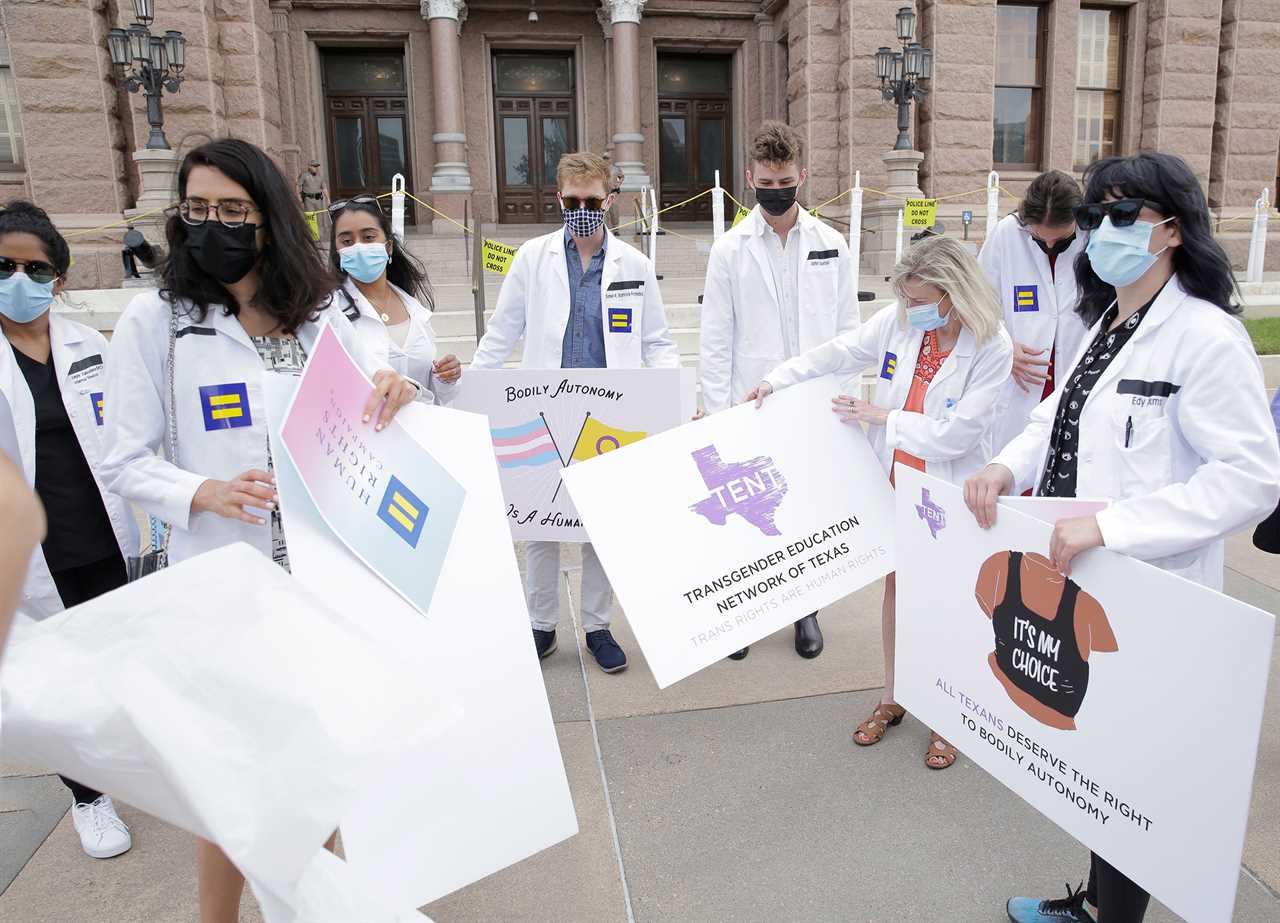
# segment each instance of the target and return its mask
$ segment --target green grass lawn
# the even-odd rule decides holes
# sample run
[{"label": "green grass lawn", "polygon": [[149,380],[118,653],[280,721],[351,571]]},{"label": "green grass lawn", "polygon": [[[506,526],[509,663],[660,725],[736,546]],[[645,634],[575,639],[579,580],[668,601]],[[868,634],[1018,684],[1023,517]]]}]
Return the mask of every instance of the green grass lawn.
[{"label": "green grass lawn", "polygon": [[1256,351],[1261,355],[1269,355],[1280,354],[1280,317],[1246,319],[1244,323],[1253,341]]}]

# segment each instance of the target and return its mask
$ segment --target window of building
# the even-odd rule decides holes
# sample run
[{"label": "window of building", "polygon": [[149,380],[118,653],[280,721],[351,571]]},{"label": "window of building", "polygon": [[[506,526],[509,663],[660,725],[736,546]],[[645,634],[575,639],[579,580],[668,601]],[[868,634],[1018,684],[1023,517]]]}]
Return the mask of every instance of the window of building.
[{"label": "window of building", "polygon": [[22,162],[22,141],[16,87],[9,58],[7,40],[4,33],[0,30],[0,169],[7,167],[20,166]]},{"label": "window of building", "polygon": [[1100,158],[1116,154],[1119,149],[1121,123],[1120,118],[1122,87],[1122,57],[1125,10],[1114,7],[1082,7],[1080,11],[1075,102],[1075,117],[1074,164],[1081,168]]},{"label": "window of building", "polygon": [[996,79],[994,107],[993,163],[1008,169],[1039,170],[1043,115],[1042,97],[1044,44],[1041,5],[999,3],[997,7]]}]

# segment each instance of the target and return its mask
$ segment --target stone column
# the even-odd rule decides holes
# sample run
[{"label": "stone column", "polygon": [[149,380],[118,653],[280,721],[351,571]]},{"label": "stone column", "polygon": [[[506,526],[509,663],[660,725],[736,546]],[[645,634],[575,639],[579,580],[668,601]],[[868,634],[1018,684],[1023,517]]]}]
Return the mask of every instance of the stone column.
[{"label": "stone column", "polygon": [[[779,79],[783,84],[781,92],[785,97],[785,87],[786,75],[778,75],[775,31],[773,17],[766,14],[756,14],[754,20],[757,28],[758,58],[757,77],[759,91],[758,99],[759,111],[759,121],[771,120],[780,118],[778,84]],[[752,134],[750,126],[746,134]],[[747,101],[749,107],[752,101]]]},{"label": "stone column", "polygon": [[434,131],[432,138],[435,148],[435,159],[430,190],[434,193],[472,193],[473,186],[466,160],[466,140],[464,123],[460,60],[460,36],[462,23],[467,15],[467,4],[461,0],[422,0],[421,13],[429,22],[431,48],[434,115]]},{"label": "stone column", "polygon": [[289,29],[289,15],[293,7],[290,0],[271,0],[270,7],[272,15],[272,36],[276,53],[276,64],[280,105],[280,126],[281,144],[280,149],[286,176],[295,177],[301,173],[301,151],[297,138],[291,44]]},{"label": "stone column", "polygon": [[[863,220],[862,266],[873,276],[884,277],[889,275],[894,267],[898,224],[898,212],[902,207],[901,199],[919,197],[923,195],[918,183],[918,172],[925,155],[915,150],[890,150],[880,155],[887,172],[888,181],[884,191],[892,198],[873,198],[864,205]],[[916,231],[904,230],[904,251],[909,245],[909,236]]]},{"label": "stone column", "polygon": [[644,138],[640,130],[639,101],[639,23],[645,0],[603,0],[604,6],[608,9],[612,28],[613,74],[613,161],[624,172],[623,191],[637,191],[651,184],[644,165],[642,146]]}]

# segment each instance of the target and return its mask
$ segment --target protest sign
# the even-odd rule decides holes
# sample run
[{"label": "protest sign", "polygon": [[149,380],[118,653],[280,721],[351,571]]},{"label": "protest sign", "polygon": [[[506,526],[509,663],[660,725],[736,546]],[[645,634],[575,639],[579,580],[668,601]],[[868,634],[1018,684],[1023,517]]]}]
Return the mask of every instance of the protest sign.
[{"label": "protest sign", "polygon": [[[342,817],[341,832],[351,877],[362,893],[376,894],[392,907],[418,907],[553,845],[578,829],[539,663],[532,645],[524,595],[508,530],[487,422],[480,416],[414,402],[398,411],[395,424],[461,487],[463,498],[445,561],[424,619],[402,594],[358,561],[348,540],[334,533],[308,493],[279,438],[278,428],[297,381],[283,376],[264,376],[276,477],[293,575],[338,611],[359,613],[362,626],[378,643],[413,654],[421,673],[460,704],[464,718],[427,745],[406,739],[381,766],[381,775],[362,800]],[[478,613],[483,613],[484,657],[459,657],[459,652],[475,649]],[[368,437],[374,450],[383,454],[387,429]],[[354,688],[350,692],[370,710],[383,707]],[[380,798],[378,791],[396,791],[395,799]],[[404,457],[386,455],[399,469]],[[408,471],[421,470],[410,460]]]},{"label": "protest sign", "polygon": [[516,540],[587,541],[577,511],[561,483],[561,473],[567,467],[632,444],[652,434],[678,426],[692,415],[693,378],[691,369],[502,369],[468,371],[462,378],[450,407],[488,415],[493,451],[498,463],[511,533]]},{"label": "protest sign", "polygon": [[623,452],[566,470],[565,481],[660,688],[665,687],[792,622],[859,589],[893,569],[893,500],[887,477],[860,427],[841,424],[830,410],[830,398],[839,391],[837,379],[827,376],[772,395],[760,410],[746,404],[647,439]]},{"label": "protest sign", "polygon": [[[1052,527],[1002,503],[994,528],[983,531],[968,511],[960,488],[901,466],[897,473],[897,518],[898,558],[895,691],[898,701],[1019,796],[1191,923],[1231,919],[1238,879],[1275,624],[1272,615],[1152,566],[1099,548],[1074,559],[1069,579],[1049,567],[1046,557]],[[1195,730],[1213,727],[1212,746]]]},{"label": "protest sign", "polygon": [[365,564],[426,615],[463,502],[464,488],[395,422],[380,432],[362,423],[365,401],[373,386],[327,324],[321,331],[281,428],[281,439],[313,503],[332,530]]}]

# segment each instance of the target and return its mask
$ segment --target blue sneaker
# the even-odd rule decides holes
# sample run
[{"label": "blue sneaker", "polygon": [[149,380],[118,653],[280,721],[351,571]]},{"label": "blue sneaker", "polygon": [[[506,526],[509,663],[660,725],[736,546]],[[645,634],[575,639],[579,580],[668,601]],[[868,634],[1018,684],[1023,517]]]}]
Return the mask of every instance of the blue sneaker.
[{"label": "blue sneaker", "polygon": [[1094,918],[1084,908],[1085,894],[1081,887],[1073,890],[1067,885],[1068,897],[1059,899],[1045,900],[1023,897],[1015,897],[1008,900],[1006,909],[1009,919],[1014,923],[1095,923]]},{"label": "blue sneaker", "polygon": [[542,630],[534,628],[532,631],[535,644],[535,649],[539,659],[544,659],[557,650],[557,636],[555,630]]},{"label": "blue sneaker", "polygon": [[608,628],[586,633],[585,637],[587,646],[604,673],[614,673],[624,670],[627,666],[627,657],[616,642]]}]

